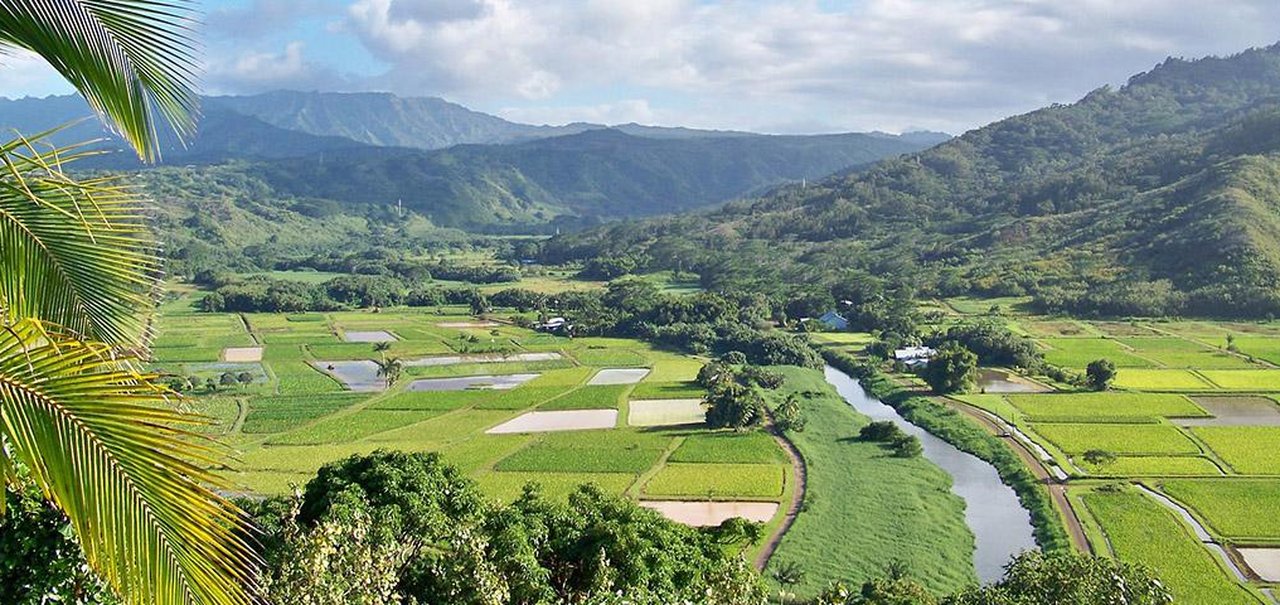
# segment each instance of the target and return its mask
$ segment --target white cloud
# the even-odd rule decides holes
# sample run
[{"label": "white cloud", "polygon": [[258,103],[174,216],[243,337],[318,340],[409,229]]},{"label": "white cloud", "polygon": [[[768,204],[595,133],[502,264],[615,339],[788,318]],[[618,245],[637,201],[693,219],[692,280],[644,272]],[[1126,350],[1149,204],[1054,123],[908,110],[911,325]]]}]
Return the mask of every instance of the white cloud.
[{"label": "white cloud", "polygon": [[234,91],[239,92],[256,92],[265,90],[286,89],[310,90],[315,89],[331,89],[341,86],[344,80],[322,65],[309,60],[305,57],[305,43],[298,41],[291,41],[279,52],[247,51],[223,60],[210,62],[206,68],[210,92]]},{"label": "white cloud", "polygon": [[653,109],[646,99],[627,99],[619,101],[594,105],[514,107],[503,108],[497,111],[498,115],[512,121],[534,124],[547,124],[558,125],[573,122],[586,122],[611,125],[631,123],[651,124],[662,119]]},{"label": "white cloud", "polygon": [[617,90],[621,98],[634,98],[636,89],[644,89],[653,108],[679,98],[682,115],[711,126],[743,128],[792,123],[827,124],[826,128],[901,128],[910,123],[957,130],[1054,101],[1071,101],[1100,84],[1118,82],[1170,54],[1191,56],[1229,52],[1274,41],[1271,25],[1280,20],[1280,3],[1264,0],[1211,3],[1196,0],[867,0],[844,12],[827,12],[816,0],[699,2],[692,0],[448,0],[355,0],[349,10],[349,27],[375,56],[393,66],[376,85],[403,93],[443,94],[483,108],[504,107],[506,115],[555,115],[578,93]]},{"label": "white cloud", "polygon": [[3,84],[0,95],[6,90],[19,91],[24,95],[43,96],[70,92],[73,88],[42,57],[24,50],[6,50],[0,57],[0,80]]}]

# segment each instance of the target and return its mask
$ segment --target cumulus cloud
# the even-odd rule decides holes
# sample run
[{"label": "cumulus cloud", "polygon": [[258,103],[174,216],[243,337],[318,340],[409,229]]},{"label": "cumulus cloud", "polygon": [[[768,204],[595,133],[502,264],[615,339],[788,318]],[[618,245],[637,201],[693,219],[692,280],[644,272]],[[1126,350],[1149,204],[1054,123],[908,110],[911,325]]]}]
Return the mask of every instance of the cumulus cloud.
[{"label": "cumulus cloud", "polygon": [[586,122],[611,125],[631,123],[650,124],[667,121],[655,111],[646,99],[625,99],[620,101],[590,105],[507,107],[497,110],[498,115],[512,121],[542,125],[559,125],[572,122]]},{"label": "cumulus cloud", "polygon": [[392,66],[378,84],[399,92],[445,94],[476,104],[505,107],[507,115],[529,114],[555,115],[559,96],[601,90],[641,88],[652,91],[655,107],[665,98],[680,98],[689,119],[709,126],[796,128],[900,128],[909,123],[957,130],[1050,102],[1073,100],[1099,84],[1119,81],[1171,54],[1191,56],[1229,52],[1274,41],[1270,25],[1280,20],[1280,4],[1270,0],[1242,0],[1224,5],[1193,0],[999,0],[869,0],[835,12],[815,1],[701,2],[693,0],[607,1],[583,0],[355,0],[348,10],[348,27],[375,55]]},{"label": "cumulus cloud", "polygon": [[247,51],[208,64],[206,71],[211,92],[235,91],[240,92],[258,92],[267,90],[286,89],[306,90],[333,89],[341,86],[345,79],[319,63],[308,60],[304,54],[305,44],[300,41],[291,41],[279,52]]}]

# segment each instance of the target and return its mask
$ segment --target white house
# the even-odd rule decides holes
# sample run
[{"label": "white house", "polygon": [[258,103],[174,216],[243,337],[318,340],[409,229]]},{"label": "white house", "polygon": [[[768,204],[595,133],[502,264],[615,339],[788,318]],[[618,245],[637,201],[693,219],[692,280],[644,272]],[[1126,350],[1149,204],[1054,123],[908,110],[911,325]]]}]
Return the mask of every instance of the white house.
[{"label": "white house", "polygon": [[903,363],[908,366],[915,366],[927,363],[936,352],[934,349],[924,346],[913,346],[895,350],[893,356],[895,360]]}]

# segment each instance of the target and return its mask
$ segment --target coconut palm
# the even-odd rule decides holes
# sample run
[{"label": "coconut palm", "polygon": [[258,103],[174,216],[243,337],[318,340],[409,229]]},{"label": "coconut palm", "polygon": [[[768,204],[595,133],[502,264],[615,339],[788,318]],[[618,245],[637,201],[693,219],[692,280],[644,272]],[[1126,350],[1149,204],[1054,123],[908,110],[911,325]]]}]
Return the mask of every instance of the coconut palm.
[{"label": "coconut palm", "polygon": [[[134,361],[146,355],[161,273],[157,247],[147,233],[145,208],[136,194],[116,179],[101,177],[78,179],[63,172],[66,164],[91,153],[82,146],[55,148],[42,133],[0,145],[0,475],[8,488],[24,477],[65,513],[90,565],[127,603],[249,603],[256,564],[247,517],[216,494],[217,480],[207,469],[219,463],[224,451],[185,429],[195,419],[174,409],[171,392]],[[190,30],[192,15],[187,0],[6,0],[0,3],[0,60],[18,50],[42,56],[83,94],[93,109],[147,161],[160,153],[156,122],[167,123],[182,138],[193,132],[197,96],[191,89],[196,64]]]},{"label": "coconut palm", "polygon": [[395,384],[399,379],[402,373],[403,367],[402,361],[396,357],[386,357],[373,361],[377,366],[377,376],[383,378],[388,388]]}]

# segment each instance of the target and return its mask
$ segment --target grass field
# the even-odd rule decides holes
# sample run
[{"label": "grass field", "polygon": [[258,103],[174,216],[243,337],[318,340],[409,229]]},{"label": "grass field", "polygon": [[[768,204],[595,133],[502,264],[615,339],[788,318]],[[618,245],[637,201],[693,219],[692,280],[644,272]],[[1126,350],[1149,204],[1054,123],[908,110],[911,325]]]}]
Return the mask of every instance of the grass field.
[{"label": "grass field", "polygon": [[796,368],[782,368],[788,383],[771,397],[775,404],[790,394],[809,392],[816,395],[800,399],[809,424],[803,432],[789,434],[808,464],[808,487],[805,510],[782,540],[770,566],[793,560],[806,568],[806,578],[793,590],[804,597],[823,589],[828,578],[844,578],[857,586],[865,579],[881,577],[890,561],[905,561],[915,577],[935,591],[953,591],[976,581],[972,560],[974,539],[963,517],[964,503],[949,490],[950,480],[941,470],[923,458],[901,459],[886,456],[880,445],[856,440],[859,429],[869,421],[854,411],[824,380],[820,372]]},{"label": "grass field", "polygon": [[1194,510],[1212,530],[1221,536],[1230,539],[1275,541],[1280,540],[1280,480],[1240,479],[1165,480],[1160,486],[1166,494]]},{"label": "grass field", "polygon": [[1197,541],[1180,519],[1149,497],[1127,488],[1120,492],[1095,491],[1082,496],[1089,511],[1101,525],[1111,547],[1120,558],[1149,566],[1172,591],[1175,603],[1182,605],[1260,605],[1261,601],[1231,578],[1210,552]]},{"label": "grass field", "polygon": [[1192,427],[1192,432],[1237,472],[1243,474],[1280,475],[1280,427],[1260,427],[1230,426],[1216,427]]}]

